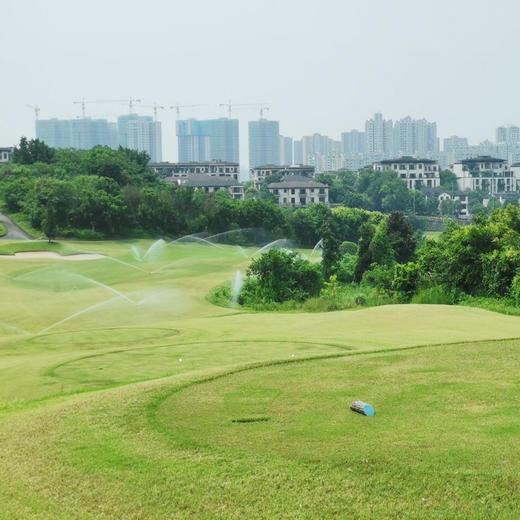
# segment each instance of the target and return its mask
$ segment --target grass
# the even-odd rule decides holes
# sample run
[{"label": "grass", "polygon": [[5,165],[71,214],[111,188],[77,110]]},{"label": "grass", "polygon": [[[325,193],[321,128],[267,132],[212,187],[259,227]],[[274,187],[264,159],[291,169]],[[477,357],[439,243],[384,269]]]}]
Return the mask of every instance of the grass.
[{"label": "grass", "polygon": [[78,253],[78,250],[72,249],[60,242],[50,242],[47,240],[40,240],[22,241],[24,242],[9,240],[0,242],[0,255],[13,255],[18,252],[47,251],[53,251],[63,255]]},{"label": "grass", "polygon": [[0,236],[5,236],[7,234],[7,230],[5,226],[1,221],[0,224]]},{"label": "grass", "polygon": [[[219,283],[232,280],[237,269],[245,270],[249,261],[237,247],[184,244],[167,245],[148,240],[87,242],[69,241],[52,245],[57,252],[100,252],[109,258],[68,263],[57,260],[3,258],[0,263],[0,457],[0,519],[144,519],[341,518],[518,519],[518,388],[520,320],[516,317],[467,306],[433,305],[392,305],[333,312],[254,312],[215,306],[204,296]],[[376,417],[368,418],[350,412],[349,405],[357,398],[375,405]],[[6,242],[0,253],[7,254],[45,244]]]}]

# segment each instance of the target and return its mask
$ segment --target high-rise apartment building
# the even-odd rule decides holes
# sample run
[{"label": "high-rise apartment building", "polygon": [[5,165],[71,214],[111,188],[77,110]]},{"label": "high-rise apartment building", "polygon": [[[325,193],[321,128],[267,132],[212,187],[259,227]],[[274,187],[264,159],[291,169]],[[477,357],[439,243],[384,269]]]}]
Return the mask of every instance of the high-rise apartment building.
[{"label": "high-rise apartment building", "polygon": [[342,148],[342,152],[346,155],[355,154],[361,154],[365,152],[365,133],[357,130],[352,130],[348,132],[343,132],[341,135]]},{"label": "high-rise apartment building", "polygon": [[365,126],[365,152],[371,161],[391,156],[394,152],[393,141],[393,124],[392,120],[385,120],[381,113],[376,113],[372,119],[366,121]]},{"label": "high-rise apartment building", "polygon": [[117,130],[115,124],[111,123],[104,119],[95,119],[87,118],[67,120],[53,118],[48,120],[36,120],[36,137],[44,142],[49,146],[56,148],[66,148],[89,149],[97,145],[108,146],[112,148],[117,148]]},{"label": "high-rise apartment building", "polygon": [[467,138],[459,137],[455,135],[443,140],[443,150],[441,154],[441,167],[445,169],[448,165],[453,164],[469,157],[470,154],[468,142]]},{"label": "high-rise apartment building", "polygon": [[294,160],[294,164],[300,164],[300,165],[304,163],[303,156],[303,145],[302,140],[295,140],[293,143],[293,150],[294,154],[293,156]]},{"label": "high-rise apartment building", "polygon": [[393,136],[393,152],[396,156],[405,155],[427,157],[432,157],[437,155],[439,150],[438,143],[436,122],[430,123],[426,119],[414,120],[409,116],[395,122]]},{"label": "high-rise apartment building", "polygon": [[250,121],[248,126],[249,134],[249,160],[250,168],[269,164],[276,165],[280,165],[280,144],[279,125],[278,121],[272,121],[265,119],[261,119],[256,121]]},{"label": "high-rise apartment building", "polygon": [[280,159],[279,161],[281,165],[293,165],[293,139],[290,137],[280,136]]},{"label": "high-rise apartment building", "polygon": [[218,160],[239,163],[239,125],[237,119],[220,118],[211,120],[199,120],[193,119],[177,121],[178,153],[179,162],[201,162]]},{"label": "high-rise apartment building", "polygon": [[511,144],[520,144],[520,129],[518,126],[514,126],[501,126],[496,129],[496,143],[498,144],[502,143]]},{"label": "high-rise apartment building", "polygon": [[152,162],[160,162],[162,159],[162,140],[161,123],[153,120],[152,116],[141,116],[134,114],[130,114],[118,117],[119,143],[122,147],[147,152],[150,157]]},{"label": "high-rise apartment building", "polygon": [[305,136],[299,141],[294,141],[294,155],[296,164],[302,164],[314,166],[317,172],[329,171],[338,169],[343,167],[344,160],[342,152],[342,143],[319,133],[316,133],[310,136]]}]

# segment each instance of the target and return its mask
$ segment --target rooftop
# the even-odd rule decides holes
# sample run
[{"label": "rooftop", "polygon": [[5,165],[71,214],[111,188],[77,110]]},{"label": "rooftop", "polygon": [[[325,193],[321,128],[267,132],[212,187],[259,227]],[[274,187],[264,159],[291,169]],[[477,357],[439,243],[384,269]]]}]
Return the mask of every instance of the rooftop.
[{"label": "rooftop", "polygon": [[403,157],[392,159],[388,159],[379,161],[378,164],[386,165],[395,164],[416,164],[420,163],[427,164],[436,164],[438,161],[427,159],[423,159],[417,158],[410,156],[401,156]]},{"label": "rooftop", "polygon": [[159,166],[168,167],[182,167],[184,166],[189,167],[217,165],[238,167],[240,165],[237,163],[218,160],[213,161],[195,162],[175,162],[177,163],[169,162],[150,162],[148,166],[155,167],[161,167]]},{"label": "rooftop", "polygon": [[288,170],[295,169],[293,170],[304,169],[315,169],[315,167],[314,166],[306,165],[294,164],[292,165],[266,165],[258,166],[251,168],[252,170],[271,169],[277,169],[281,171],[284,170]]},{"label": "rooftop", "polygon": [[460,161],[461,164],[470,165],[485,162],[505,163],[506,161],[502,159],[496,158],[489,156],[477,156],[477,157],[466,159]]}]

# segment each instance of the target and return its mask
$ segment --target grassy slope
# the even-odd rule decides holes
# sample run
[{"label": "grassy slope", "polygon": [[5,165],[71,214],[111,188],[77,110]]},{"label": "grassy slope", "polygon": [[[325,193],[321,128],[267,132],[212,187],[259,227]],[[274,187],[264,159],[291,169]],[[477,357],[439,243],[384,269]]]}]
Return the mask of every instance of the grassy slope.
[{"label": "grassy slope", "polygon": [[[237,248],[184,245],[160,247],[139,262],[130,250],[134,245],[142,256],[152,241],[67,242],[65,250],[110,254],[116,258],[83,262],[2,259],[0,265],[2,340],[0,344],[0,492],[1,518],[97,519],[122,518],[515,518],[518,457],[514,412],[516,405],[517,341],[499,341],[520,336],[520,319],[472,308],[435,306],[395,306],[321,314],[243,313],[210,305],[204,297],[208,289],[248,264]],[[360,397],[375,403],[377,416],[369,421],[346,410],[350,401]],[[270,421],[236,424],[231,419],[265,417]],[[409,349],[415,345],[466,342],[458,345]],[[231,374],[238,367],[285,363]],[[95,280],[121,291],[131,302],[90,280]],[[323,356],[330,360],[302,361]],[[77,312],[76,318],[58,323]]]}]

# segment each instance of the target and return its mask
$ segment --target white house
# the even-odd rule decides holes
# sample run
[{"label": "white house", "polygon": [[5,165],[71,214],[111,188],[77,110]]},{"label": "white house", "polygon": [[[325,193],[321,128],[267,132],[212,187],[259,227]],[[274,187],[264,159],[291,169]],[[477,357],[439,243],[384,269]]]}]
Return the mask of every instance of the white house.
[{"label": "white house", "polygon": [[268,184],[268,190],[276,199],[280,206],[291,206],[304,207],[310,204],[317,203],[323,203],[328,205],[329,201],[328,194],[328,185],[320,183],[304,177],[291,176],[287,176],[280,182],[276,182]]},{"label": "white house", "polygon": [[400,179],[406,181],[408,189],[433,188],[440,186],[439,166],[436,160],[424,159],[420,159],[409,156],[403,156],[399,158],[379,161],[373,164],[373,170],[378,171],[390,170],[395,171]]},{"label": "white house", "polygon": [[201,189],[209,193],[214,193],[220,190],[227,190],[233,199],[244,200],[245,196],[244,186],[232,178],[225,177],[225,178],[218,177],[202,174],[192,174],[187,177],[172,180],[179,185],[184,186],[191,187],[195,189]]},{"label": "white house", "polygon": [[518,191],[517,181],[513,169],[509,167],[506,161],[502,159],[494,158],[490,156],[480,156],[478,157],[462,160],[452,165],[451,169],[457,178],[457,186],[460,191],[472,190],[470,191],[481,190],[492,194],[509,193]]},{"label": "white house", "polygon": [[444,192],[438,195],[439,207],[443,201],[448,200],[458,201],[461,203],[461,207],[460,216],[466,218],[470,217],[469,209],[468,208],[469,204],[469,200],[468,195],[452,195],[446,192]]},{"label": "white house", "polygon": [[209,161],[207,162],[185,162],[173,163],[167,162],[149,163],[149,166],[155,170],[162,178],[172,178],[170,179],[185,178],[194,174],[202,174],[214,177],[227,177],[239,180],[239,164],[237,163],[222,161]]},{"label": "white house", "polygon": [[250,169],[250,178],[253,182],[255,189],[259,189],[263,181],[272,175],[279,174],[285,177],[293,175],[300,177],[308,177],[313,178],[315,175],[315,166],[299,165],[282,166],[278,165],[265,165],[263,166],[254,167]]}]

